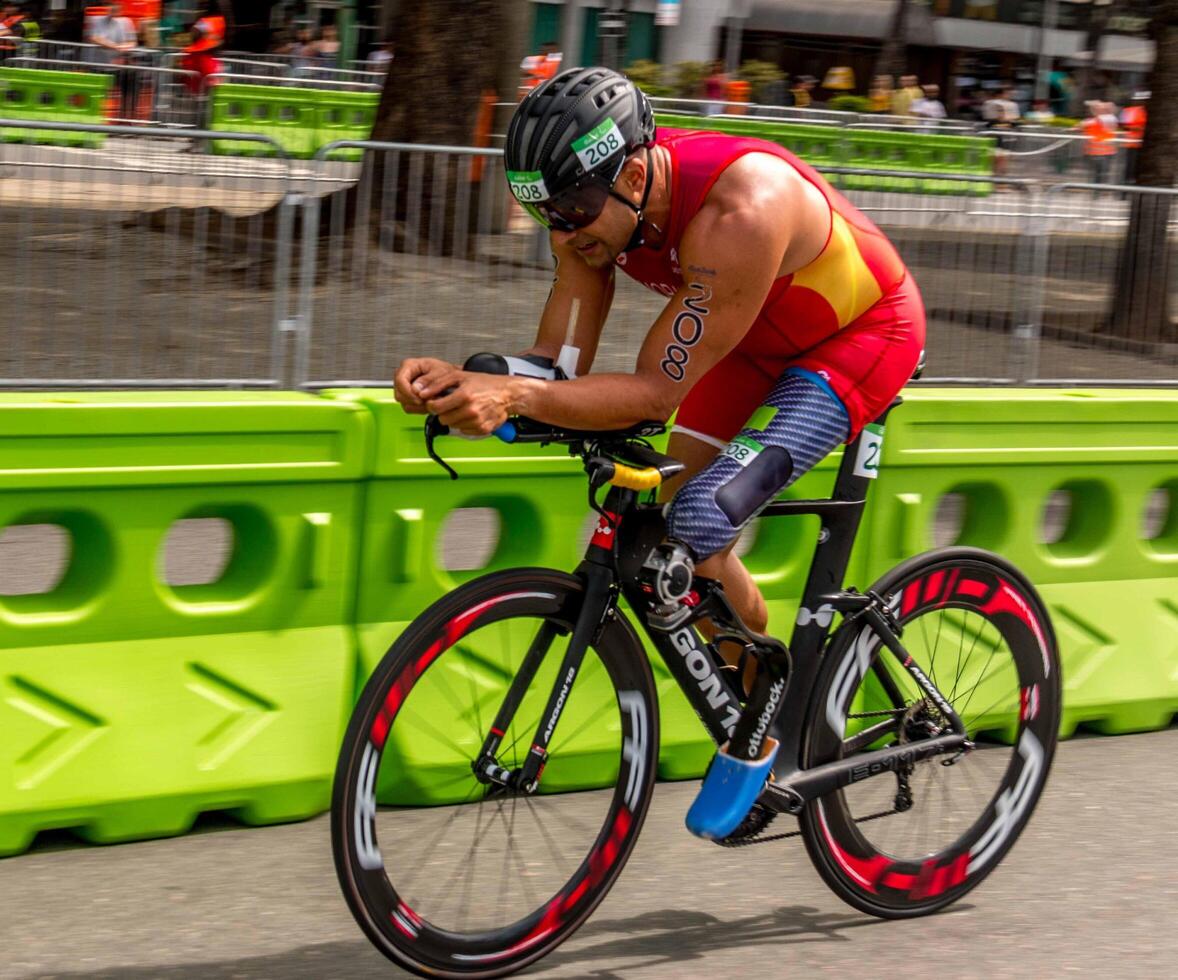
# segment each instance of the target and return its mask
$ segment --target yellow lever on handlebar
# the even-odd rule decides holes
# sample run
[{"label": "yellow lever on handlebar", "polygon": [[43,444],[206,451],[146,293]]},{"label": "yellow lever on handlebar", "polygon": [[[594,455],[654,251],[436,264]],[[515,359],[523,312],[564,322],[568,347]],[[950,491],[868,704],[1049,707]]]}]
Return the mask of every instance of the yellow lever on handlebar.
[{"label": "yellow lever on handlebar", "polygon": [[614,486],[635,490],[646,490],[656,488],[662,483],[663,477],[659,470],[654,467],[649,467],[638,469],[619,463],[615,463],[615,472],[609,483]]}]

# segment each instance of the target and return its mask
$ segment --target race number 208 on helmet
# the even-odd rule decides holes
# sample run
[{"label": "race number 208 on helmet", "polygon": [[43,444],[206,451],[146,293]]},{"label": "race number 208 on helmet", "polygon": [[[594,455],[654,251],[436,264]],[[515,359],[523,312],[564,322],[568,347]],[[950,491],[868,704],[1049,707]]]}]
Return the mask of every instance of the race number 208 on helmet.
[{"label": "race number 208 on helmet", "polygon": [[557,75],[529,93],[518,106],[508,129],[505,148],[506,175],[513,195],[531,215],[547,227],[569,232],[593,223],[611,195],[637,213],[640,219],[628,250],[641,244],[642,214],[651,186],[651,171],[648,166],[645,193],[638,207],[611,189],[631,152],[654,145],[655,131],[653,113],[648,99],[629,79],[607,68],[572,68]]}]

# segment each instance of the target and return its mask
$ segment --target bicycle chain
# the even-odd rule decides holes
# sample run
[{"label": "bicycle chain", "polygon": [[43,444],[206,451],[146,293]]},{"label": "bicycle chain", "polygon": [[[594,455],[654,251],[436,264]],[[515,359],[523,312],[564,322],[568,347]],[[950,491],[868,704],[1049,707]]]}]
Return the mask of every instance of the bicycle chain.
[{"label": "bicycle chain", "polygon": [[[728,838],[712,841],[719,846],[733,848],[749,846],[754,844],[765,843],[796,837],[802,834],[802,830],[797,830],[779,834],[764,836],[755,835],[736,839]],[[890,810],[867,815],[854,821],[857,824],[874,820],[899,813],[904,811],[894,808]],[[766,827],[771,820],[766,822]],[[771,816],[776,817],[775,812]]]}]

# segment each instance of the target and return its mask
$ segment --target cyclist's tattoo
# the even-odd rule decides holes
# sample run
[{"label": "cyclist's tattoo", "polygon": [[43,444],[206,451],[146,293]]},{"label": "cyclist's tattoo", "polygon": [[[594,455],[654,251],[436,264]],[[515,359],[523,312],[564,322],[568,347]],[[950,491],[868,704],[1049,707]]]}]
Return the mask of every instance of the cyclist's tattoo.
[{"label": "cyclist's tattoo", "polygon": [[713,293],[711,286],[693,281],[688,287],[699,294],[688,296],[682,301],[685,309],[676,315],[672,328],[674,342],[667,345],[665,356],[660,365],[663,372],[675,382],[682,382],[686,376],[686,366],[690,359],[689,350],[702,340],[704,329],[704,319],[710,312],[709,306]]}]

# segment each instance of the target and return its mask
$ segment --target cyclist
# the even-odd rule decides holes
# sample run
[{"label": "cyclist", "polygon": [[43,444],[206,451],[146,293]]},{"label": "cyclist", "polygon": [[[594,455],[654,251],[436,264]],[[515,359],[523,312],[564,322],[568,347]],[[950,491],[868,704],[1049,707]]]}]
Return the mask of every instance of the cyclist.
[{"label": "cyclist", "polygon": [[[486,434],[515,414],[570,428],[610,429],[677,414],[667,452],[687,465],[684,474],[664,487],[669,538],[690,550],[697,574],[718,579],[747,626],[763,633],[767,619],[765,601],[732,547],[742,528],[786,487],[875,418],[911,377],[924,351],[925,319],[920,293],[893,246],[869,220],[803,162],[775,143],[718,133],[656,129],[649,101],[628,79],[603,67],[564,70],[528,94],[510,123],[505,149],[507,175],[514,197],[549,230],[556,274],[530,355],[558,360],[564,347],[580,350],[575,364],[564,361],[570,381],[471,373],[434,358],[409,358],[396,371],[396,398],[411,412],[431,412],[465,434]],[[634,373],[588,374],[612,299],[617,269],[669,299],[641,346]]]}]

